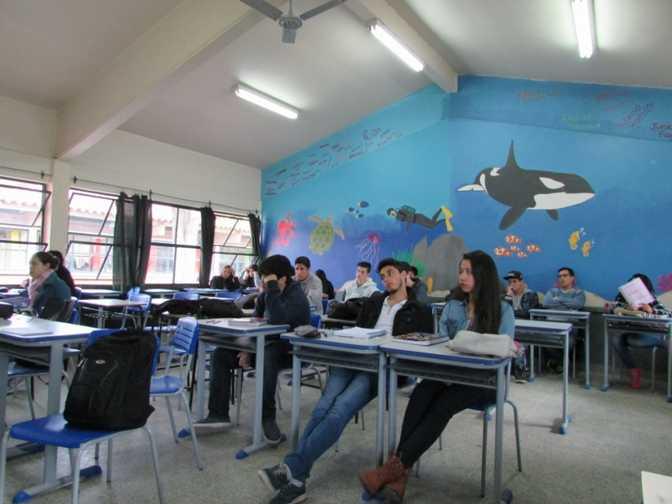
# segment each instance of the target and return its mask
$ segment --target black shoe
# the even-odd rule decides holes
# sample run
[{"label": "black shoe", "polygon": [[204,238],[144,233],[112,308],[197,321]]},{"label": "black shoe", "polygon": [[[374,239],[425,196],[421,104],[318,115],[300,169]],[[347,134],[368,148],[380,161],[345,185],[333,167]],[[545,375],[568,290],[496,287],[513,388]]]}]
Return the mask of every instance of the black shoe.
[{"label": "black shoe", "polygon": [[268,419],[262,421],[263,431],[267,442],[272,445],[277,445],[283,442],[287,439],[285,435],[281,432],[274,419]]},{"label": "black shoe", "polygon": [[271,491],[276,492],[289,483],[286,468],[284,464],[281,464],[268,468],[256,471],[261,480]]},{"label": "black shoe", "polygon": [[289,483],[282,487],[273,497],[269,502],[269,504],[297,504],[305,501],[307,497],[304,483],[299,486],[293,483]]},{"label": "black shoe", "polygon": [[220,430],[230,427],[232,423],[228,415],[224,416],[219,416],[209,415],[208,417],[200,421],[194,423],[194,429],[200,432]]},{"label": "black shoe", "polygon": [[528,382],[530,377],[530,370],[526,367],[519,367],[515,366],[513,370],[514,378],[517,383],[523,383],[523,384]]}]

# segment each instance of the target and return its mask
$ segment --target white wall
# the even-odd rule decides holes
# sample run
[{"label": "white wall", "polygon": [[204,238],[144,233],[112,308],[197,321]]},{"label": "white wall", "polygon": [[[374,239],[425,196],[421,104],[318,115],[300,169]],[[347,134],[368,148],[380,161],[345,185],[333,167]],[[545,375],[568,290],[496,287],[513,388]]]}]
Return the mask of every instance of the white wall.
[{"label": "white wall", "polygon": [[56,111],[36,106],[9,98],[0,96],[0,148],[19,153],[51,158],[54,152],[58,117]]}]

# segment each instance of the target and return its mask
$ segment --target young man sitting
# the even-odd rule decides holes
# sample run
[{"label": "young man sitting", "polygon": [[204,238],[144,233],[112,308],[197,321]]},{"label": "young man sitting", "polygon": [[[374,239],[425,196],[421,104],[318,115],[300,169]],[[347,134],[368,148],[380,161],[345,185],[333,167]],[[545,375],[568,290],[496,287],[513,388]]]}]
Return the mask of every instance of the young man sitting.
[{"label": "young man sitting", "polygon": [[223,267],[221,274],[216,276],[211,279],[210,283],[210,287],[214,289],[225,289],[231,291],[240,290],[240,282],[238,278],[235,274],[231,265],[227,265]]},{"label": "young man sitting", "polygon": [[323,286],[321,280],[310,271],[311,265],[310,259],[305,256],[298,256],[295,261],[295,274],[294,278],[300,285],[309,302],[311,309],[318,314],[323,314],[323,309],[322,300]]},{"label": "young man sitting", "polygon": [[[528,288],[520,271],[512,270],[507,273],[504,277],[508,284],[504,299],[513,307],[515,318],[530,319],[530,310],[540,307],[539,299],[537,293]],[[527,364],[527,356],[526,351],[514,361],[513,371],[516,381],[520,383],[524,383],[528,381],[530,374]]]},{"label": "young man sitting", "polygon": [[545,308],[567,310],[578,310],[584,307],[585,303],[585,294],[583,290],[576,287],[576,281],[575,274],[572,268],[566,267],[558,268],[557,279],[557,287],[553,287],[545,294],[543,304]]},{"label": "young man sitting", "polygon": [[[259,267],[259,272],[262,278],[262,291],[256,301],[255,316],[265,318],[270,324],[287,324],[292,329],[300,325],[310,324],[310,310],[308,302],[299,284],[291,279],[294,271],[288,258],[281,255],[273,255],[264,260]],[[221,348],[216,348],[212,355],[211,364],[209,406],[209,414],[207,418],[195,424],[195,428],[201,430],[219,429],[230,426],[231,422],[229,415],[231,370],[239,367],[246,368],[251,366],[249,353]],[[269,443],[278,444],[286,439],[277,426],[275,419],[276,410],[275,397],[278,373],[281,367],[291,367],[290,348],[286,342],[276,339],[269,342],[265,345],[263,409],[262,418],[264,434]]]},{"label": "young man sitting", "polygon": [[[258,471],[261,480],[274,492],[269,504],[295,504],[306,500],[306,483],[313,465],[339,438],[344,429],[356,413],[372,400],[377,395],[377,376],[373,373],[341,368],[331,368],[325,389],[304,430],[296,450],[285,457],[284,463]],[[377,268],[387,292],[373,294],[364,305],[357,322],[359,327],[383,329],[389,334],[395,335],[419,331],[432,332],[433,322],[430,310],[410,297],[406,285],[406,273],[397,261],[391,258],[382,260]]]},{"label": "young man sitting", "polygon": [[354,298],[369,298],[373,293],[378,291],[377,285],[370,276],[371,268],[371,263],[364,261],[357,263],[355,279],[345,282],[341,288],[337,292],[343,292],[343,301],[347,301]]}]

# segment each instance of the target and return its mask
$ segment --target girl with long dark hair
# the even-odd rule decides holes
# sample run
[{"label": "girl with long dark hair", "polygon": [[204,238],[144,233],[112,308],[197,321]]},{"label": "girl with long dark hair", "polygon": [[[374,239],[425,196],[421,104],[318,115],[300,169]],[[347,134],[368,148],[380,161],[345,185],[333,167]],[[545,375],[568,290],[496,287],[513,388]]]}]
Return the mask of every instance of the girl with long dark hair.
[{"label": "girl with long dark hair", "polygon": [[[386,503],[402,503],[410,469],[420,457],[438,438],[454,415],[466,409],[487,405],[495,401],[495,392],[492,390],[425,379],[415,387],[405,412],[401,435],[397,450],[382,467],[360,473],[360,479],[365,489],[373,496],[382,492]],[[459,264],[459,286],[446,304],[439,323],[439,334],[453,338],[459,330],[469,330],[482,333],[494,333],[513,338],[515,326],[513,310],[509,304],[501,300],[499,278],[494,262],[488,254],[480,250],[465,254]]]}]

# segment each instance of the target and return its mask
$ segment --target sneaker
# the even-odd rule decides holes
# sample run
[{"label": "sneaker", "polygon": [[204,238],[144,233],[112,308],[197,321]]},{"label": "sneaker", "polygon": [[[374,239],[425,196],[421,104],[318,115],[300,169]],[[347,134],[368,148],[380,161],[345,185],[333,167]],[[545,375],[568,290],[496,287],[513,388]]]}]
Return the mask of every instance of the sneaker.
[{"label": "sneaker", "polygon": [[268,420],[263,420],[262,424],[265,437],[267,442],[272,445],[278,445],[283,442],[287,439],[285,435],[281,432],[275,420],[273,419],[266,419]]},{"label": "sneaker", "polygon": [[289,483],[284,486],[278,491],[277,491],[269,502],[269,504],[297,504],[305,501],[307,497],[306,495],[305,484],[298,485],[293,483]]},{"label": "sneaker", "polygon": [[261,480],[271,491],[276,492],[289,483],[287,472],[284,463],[268,468],[256,471]]},{"label": "sneaker", "polygon": [[204,419],[194,423],[194,428],[198,431],[210,431],[221,430],[230,427],[232,423],[228,415],[220,417],[220,416],[209,415],[208,417]]},{"label": "sneaker", "polygon": [[529,368],[520,366],[514,366],[513,371],[515,382],[523,384],[528,382],[530,377],[530,372]]}]

